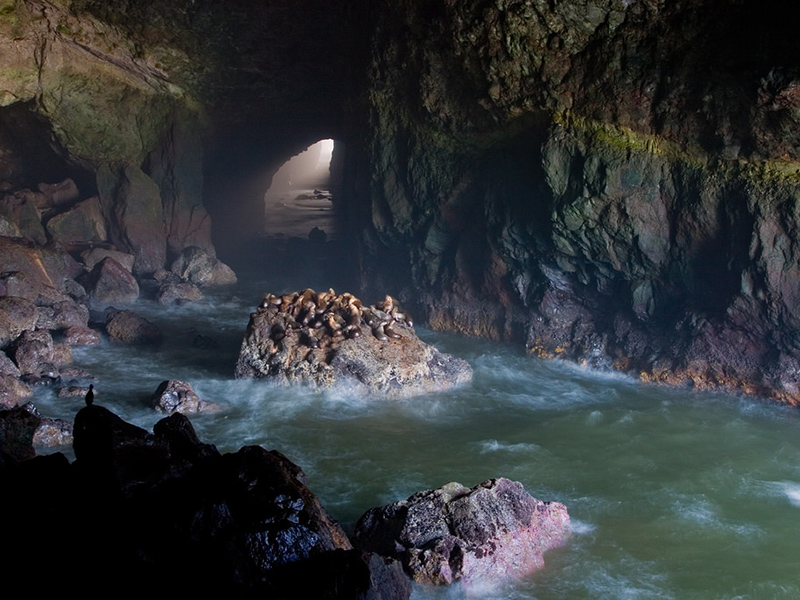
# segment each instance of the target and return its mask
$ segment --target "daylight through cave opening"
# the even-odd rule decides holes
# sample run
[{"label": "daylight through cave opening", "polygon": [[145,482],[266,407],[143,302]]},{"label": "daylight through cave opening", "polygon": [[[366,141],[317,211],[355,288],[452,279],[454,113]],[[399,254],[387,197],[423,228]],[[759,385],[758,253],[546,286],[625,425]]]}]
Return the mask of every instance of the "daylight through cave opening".
[{"label": "daylight through cave opening", "polygon": [[270,186],[264,196],[264,234],[268,237],[294,237],[305,238],[309,236],[325,239],[334,239],[339,232],[331,190],[332,176],[332,158],[335,144],[333,139],[324,139],[318,141],[285,162],[273,176]]}]

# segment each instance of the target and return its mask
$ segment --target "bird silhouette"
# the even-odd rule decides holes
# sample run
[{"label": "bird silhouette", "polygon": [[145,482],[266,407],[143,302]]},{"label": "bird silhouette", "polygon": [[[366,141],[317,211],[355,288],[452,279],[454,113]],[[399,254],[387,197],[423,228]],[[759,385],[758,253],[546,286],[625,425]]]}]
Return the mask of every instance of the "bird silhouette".
[{"label": "bird silhouette", "polygon": [[90,384],[89,389],[85,396],[85,401],[87,406],[91,406],[93,404],[94,396],[93,388],[93,384]]}]

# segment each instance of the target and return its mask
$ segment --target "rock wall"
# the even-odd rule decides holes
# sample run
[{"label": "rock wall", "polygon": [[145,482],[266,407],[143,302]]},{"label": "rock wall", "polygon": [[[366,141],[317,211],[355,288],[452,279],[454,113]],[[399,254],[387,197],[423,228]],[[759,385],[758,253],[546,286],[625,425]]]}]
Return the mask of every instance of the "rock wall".
[{"label": "rock wall", "polygon": [[787,15],[777,3],[606,1],[560,2],[477,0],[466,2],[400,2],[378,9],[369,80],[368,172],[359,178],[372,210],[358,212],[368,280],[385,289],[403,288],[400,299],[418,298],[434,327],[526,343],[531,352],[620,368],[650,380],[732,389],[798,403],[800,372],[797,311],[797,200],[800,194],[797,132],[800,78],[788,59],[799,45],[785,26]]}]

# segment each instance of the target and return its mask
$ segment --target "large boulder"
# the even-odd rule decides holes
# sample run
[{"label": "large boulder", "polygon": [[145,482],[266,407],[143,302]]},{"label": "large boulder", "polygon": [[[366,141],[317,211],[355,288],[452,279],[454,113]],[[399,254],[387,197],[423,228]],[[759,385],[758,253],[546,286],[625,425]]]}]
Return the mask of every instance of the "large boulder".
[{"label": "large boulder", "polygon": [[309,289],[281,296],[267,295],[257,311],[251,314],[235,369],[236,378],[268,378],[280,382],[307,382],[322,386],[349,385],[357,390],[378,392],[387,396],[408,396],[445,389],[471,381],[472,369],[466,361],[440,352],[417,337],[410,319],[389,296],[377,306],[365,306],[351,294],[336,295],[333,291],[317,293]]},{"label": "large boulder", "polygon": [[233,284],[237,281],[236,275],[231,268],[202,248],[195,246],[190,246],[182,250],[180,255],[171,265],[170,270],[184,281],[194,284],[200,287],[208,287]]},{"label": "large boulder", "polygon": [[4,347],[14,340],[25,331],[31,331],[35,329],[39,318],[39,311],[35,304],[30,300],[22,298],[12,297],[0,297],[0,347]]},{"label": "large boulder", "polygon": [[130,304],[136,301],[139,296],[140,290],[138,284],[133,276],[127,269],[114,259],[110,257],[106,257],[93,268],[86,280],[86,287],[92,306],[99,308],[112,304]]},{"label": "large boulder", "polygon": [[19,369],[22,375],[29,375],[37,377],[44,372],[50,373],[53,369],[54,359],[54,344],[53,339],[49,332],[41,330],[24,331],[11,345],[8,353]]},{"label": "large boulder", "polygon": [[106,242],[107,238],[106,226],[100,202],[96,196],[77,203],[65,211],[52,217],[47,221],[46,228],[50,237],[66,245],[82,243]]},{"label": "large boulder", "polygon": [[471,489],[457,483],[450,483],[440,488],[417,493],[405,500],[367,511],[357,523],[353,539],[357,547],[401,560],[412,578],[419,583],[438,585],[459,581],[466,585],[476,585],[523,577],[544,566],[543,553],[566,543],[571,531],[567,509],[562,503],[538,501],[527,493],[521,483],[502,478],[487,480]]},{"label": "large boulder", "polygon": [[143,317],[129,310],[115,310],[109,312],[106,317],[105,327],[110,339],[117,342],[134,345],[158,344],[162,341],[163,335],[159,328]]}]

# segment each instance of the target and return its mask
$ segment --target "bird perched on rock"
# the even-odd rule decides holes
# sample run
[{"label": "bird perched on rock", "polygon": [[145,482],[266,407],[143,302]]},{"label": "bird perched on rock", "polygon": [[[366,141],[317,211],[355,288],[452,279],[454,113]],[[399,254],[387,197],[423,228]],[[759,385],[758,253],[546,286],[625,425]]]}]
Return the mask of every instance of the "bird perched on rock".
[{"label": "bird perched on rock", "polygon": [[90,384],[89,389],[85,396],[85,401],[87,406],[91,406],[93,404],[94,396],[93,388],[93,384]]}]

